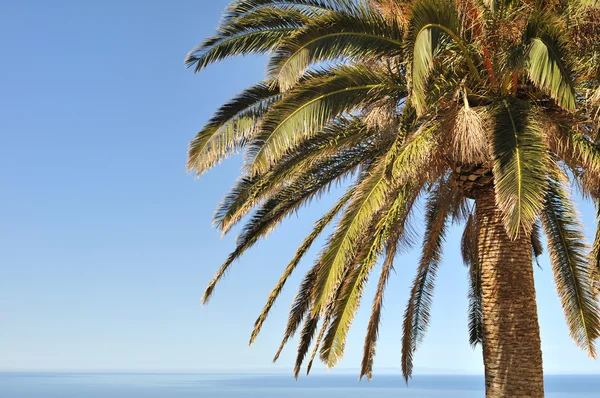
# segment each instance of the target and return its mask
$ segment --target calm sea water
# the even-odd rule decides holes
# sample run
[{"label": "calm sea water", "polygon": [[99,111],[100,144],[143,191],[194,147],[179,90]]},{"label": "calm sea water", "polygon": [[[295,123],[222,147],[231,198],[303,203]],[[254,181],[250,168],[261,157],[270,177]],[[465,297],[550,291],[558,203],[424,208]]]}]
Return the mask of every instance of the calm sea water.
[{"label": "calm sea water", "polygon": [[[476,376],[416,376],[407,388],[400,376],[380,375],[370,382],[358,382],[354,375],[314,375],[297,382],[288,375],[208,375],[186,374],[88,374],[66,373],[0,373],[0,397],[5,398],[189,398],[193,397],[252,398],[333,398],[337,397],[350,398],[368,397],[377,398],[460,398],[483,397],[483,378]],[[600,397],[600,376],[549,376],[546,380],[547,398],[569,397]]]}]

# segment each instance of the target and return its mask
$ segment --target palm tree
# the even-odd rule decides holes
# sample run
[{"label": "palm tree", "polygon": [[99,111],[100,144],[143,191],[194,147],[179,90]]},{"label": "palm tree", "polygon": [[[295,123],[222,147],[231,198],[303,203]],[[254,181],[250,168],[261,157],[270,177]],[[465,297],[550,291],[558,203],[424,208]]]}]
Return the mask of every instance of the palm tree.
[{"label": "palm tree", "polygon": [[594,341],[600,334],[597,276],[600,269],[600,231],[591,249],[586,245],[578,216],[570,197],[571,183],[586,197],[600,204],[600,150],[597,145],[600,102],[600,7],[595,1],[423,0],[236,0],[229,6],[215,34],[191,52],[185,62],[197,72],[215,62],[237,55],[269,54],[266,80],[250,87],[221,107],[190,144],[188,170],[199,175],[234,153],[243,150],[245,162],[239,180],[217,209],[213,222],[225,233],[252,212],[236,242],[236,247],[209,285],[202,301],[206,302],[231,264],[286,217],[342,180],[349,186],[333,208],[319,219],[281,275],[255,325],[250,342],[254,341],[291,273],[326,226],[335,222],[335,228],[315,262],[301,282],[278,353],[296,332],[300,333],[295,373],[297,377],[311,345],[308,373],[317,354],[331,368],[343,355],[346,337],[370,273],[382,262],[365,343],[361,375],[371,378],[384,293],[397,253],[412,245],[412,212],[417,202],[425,202],[425,225],[419,262],[404,317],[401,364],[407,382],[413,371],[413,356],[426,331],[446,231],[450,224],[463,221],[462,255],[470,280],[469,303],[469,337],[472,345],[482,344],[487,397],[543,396],[542,359],[533,274],[533,256],[541,255],[541,232],[545,233],[557,289],[572,337],[579,346],[595,358]]}]

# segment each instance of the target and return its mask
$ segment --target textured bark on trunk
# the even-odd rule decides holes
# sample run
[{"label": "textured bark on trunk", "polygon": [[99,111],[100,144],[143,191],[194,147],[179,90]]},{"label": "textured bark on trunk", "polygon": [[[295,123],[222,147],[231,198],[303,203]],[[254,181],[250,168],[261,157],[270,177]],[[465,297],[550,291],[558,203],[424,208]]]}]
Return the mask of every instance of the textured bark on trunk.
[{"label": "textured bark on trunk", "polygon": [[502,221],[502,216],[496,207],[493,189],[486,189],[476,195],[476,214],[479,230],[478,242],[481,265],[482,304],[483,312],[483,351],[485,370],[486,397],[491,398],[522,397],[544,397],[543,381],[542,358],[534,283],[530,237],[523,233],[515,240],[511,240],[506,233]]}]

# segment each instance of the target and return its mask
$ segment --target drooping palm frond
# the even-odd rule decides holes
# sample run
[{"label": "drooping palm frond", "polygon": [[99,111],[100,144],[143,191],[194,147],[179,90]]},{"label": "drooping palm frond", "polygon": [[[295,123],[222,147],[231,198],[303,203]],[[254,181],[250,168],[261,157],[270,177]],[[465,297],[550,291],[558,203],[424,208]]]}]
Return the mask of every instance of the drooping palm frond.
[{"label": "drooping palm frond", "polygon": [[552,134],[548,137],[551,150],[557,154],[558,158],[565,162],[574,173],[576,177],[581,175],[583,182],[581,186],[585,194],[592,197],[596,196],[597,187],[600,182],[600,147],[587,135],[578,128],[579,123],[575,120],[571,124],[568,121],[551,124],[546,124],[546,129],[551,129]]},{"label": "drooping palm frond", "polygon": [[545,199],[542,220],[548,241],[548,247],[554,273],[556,286],[570,331],[571,336],[581,348],[587,350],[590,356],[595,357],[594,340],[600,336],[600,313],[597,297],[597,291],[593,283],[594,269],[589,262],[587,256],[588,250],[579,220],[570,198],[560,180],[552,180],[549,184]]},{"label": "drooping palm frond", "polygon": [[298,378],[302,364],[307,354],[309,349],[315,333],[318,327],[319,321],[321,317],[320,314],[314,314],[310,313],[306,319],[300,336],[299,343],[297,351],[297,356],[294,369],[294,375],[297,380]]},{"label": "drooping palm frond", "polygon": [[593,270],[595,270],[593,277],[593,283],[595,286],[596,294],[600,294],[600,220],[600,199],[597,199],[595,203],[596,207],[596,221],[597,223],[595,236],[591,251],[589,258],[590,264]]},{"label": "drooping palm frond", "polygon": [[413,284],[404,316],[402,346],[402,372],[406,382],[412,376],[413,364],[413,355],[424,336],[428,326],[437,269],[441,261],[442,247],[445,237],[447,222],[452,201],[453,189],[447,177],[443,177],[438,181],[436,186],[429,196],[426,208],[426,227],[424,235],[422,253],[417,273]]},{"label": "drooping palm frond", "polygon": [[345,346],[346,336],[348,330],[360,303],[362,297],[362,293],[367,283],[372,264],[359,264],[354,266],[349,267],[349,276],[342,279],[339,296],[331,302],[332,306],[332,318],[324,338],[320,351],[321,360],[330,368],[336,365],[343,355]]},{"label": "drooping palm frond", "polygon": [[478,231],[473,209],[473,211],[467,220],[461,241],[461,251],[464,264],[469,268],[469,284],[468,297],[469,303],[468,318],[469,340],[470,344],[474,347],[479,344],[482,344],[483,334],[482,307],[481,284],[481,271],[478,246]]},{"label": "drooping palm frond", "polygon": [[251,173],[255,175],[266,172],[286,154],[298,145],[315,135],[331,120],[379,98],[389,96],[401,98],[405,93],[405,87],[400,85],[384,73],[364,65],[355,65],[351,66],[342,66],[332,70],[329,76],[325,76],[321,73],[313,78],[313,71],[306,77],[303,84],[298,85],[270,110],[261,124],[260,131],[251,143],[250,152],[252,158]]},{"label": "drooping palm frond", "polygon": [[543,245],[541,239],[541,231],[542,227],[538,219],[533,225],[531,233],[531,237],[532,251],[534,259],[539,267],[540,267],[539,261],[539,257],[543,254]]},{"label": "drooping palm frond", "polygon": [[371,220],[376,224],[373,232],[369,232],[365,239],[360,245],[356,245],[358,253],[354,261],[356,270],[352,278],[344,286],[339,297],[332,306],[331,322],[321,349],[321,360],[331,368],[342,358],[344,352],[347,334],[361,300],[363,291],[369,276],[391,234],[395,232],[399,235],[395,241],[395,246],[401,237],[404,225],[419,190],[411,189],[414,187],[408,186],[390,197],[386,198],[387,204],[381,214]]},{"label": "drooping palm frond", "polygon": [[259,209],[255,213],[252,218],[244,227],[242,232],[236,240],[236,247],[218,271],[206,289],[202,300],[205,304],[212,294],[217,284],[223,277],[233,262],[258,241],[262,237],[266,236],[286,217],[316,196],[328,190],[331,184],[353,170],[363,161],[365,153],[362,152],[350,159],[342,157],[333,157],[315,165],[295,181],[284,188],[270,199]]},{"label": "drooping palm frond", "polygon": [[386,257],[382,267],[375,297],[372,306],[372,311],[368,326],[363,352],[363,357],[361,369],[360,378],[365,377],[370,380],[372,379],[372,372],[374,359],[375,355],[376,343],[379,336],[379,328],[383,303],[384,292],[393,267],[394,260],[396,253],[396,241],[391,241],[389,250],[387,250]]},{"label": "drooping palm frond", "polygon": [[478,78],[479,75],[466,45],[461,36],[459,15],[455,3],[449,0],[425,0],[414,3],[410,25],[409,45],[410,49],[409,53],[412,60],[412,97],[415,107],[419,113],[423,113],[426,108],[426,82],[434,65],[434,57],[448,44],[455,44],[466,61],[472,76]]},{"label": "drooping palm frond", "polygon": [[341,156],[348,157],[359,152],[364,153],[371,153],[383,151],[391,144],[393,138],[367,128],[358,118],[339,118],[326,126],[324,130],[302,144],[296,150],[283,158],[274,168],[263,174],[253,177],[243,176],[225,197],[217,210],[213,219],[215,225],[225,233],[253,208],[266,198],[275,193],[282,185],[290,182],[309,169],[312,165],[332,156]]},{"label": "drooping palm frond", "polygon": [[284,271],[276,285],[271,292],[265,305],[260,315],[255,322],[255,326],[250,339],[250,346],[255,341],[272,307],[282,291],[287,280],[296,268],[300,261],[326,226],[329,225],[336,216],[346,205],[353,193],[353,189],[349,189],[345,195],[340,199],[332,209],[328,212],[316,223],[314,228],[310,235],[306,237],[302,244],[298,249],[294,257]]},{"label": "drooping palm frond", "polygon": [[395,22],[385,18],[370,6],[364,5],[359,7],[351,13],[341,12],[331,12],[314,19],[296,33],[283,41],[271,58],[268,69],[268,75],[278,80],[280,86],[284,90],[291,88],[311,65],[327,60],[348,59],[357,58],[363,62],[368,59],[373,59],[384,54],[388,56],[400,56],[402,46],[403,32]]},{"label": "drooping palm frond", "polygon": [[[335,298],[328,305],[322,314],[316,314],[312,311],[308,310],[306,319],[301,336],[297,352],[297,357],[294,371],[294,375],[297,380],[300,373],[302,364],[308,352],[311,343],[318,326],[319,319],[323,318],[323,328],[330,323],[334,304],[344,293],[344,285],[340,286],[335,294]],[[349,268],[345,271],[344,280],[348,281],[352,278],[353,270]],[[318,350],[322,337],[320,332],[313,351]],[[310,304],[314,306],[314,293],[310,298]],[[311,363],[306,371],[309,372],[312,365]],[[314,267],[315,269],[321,266],[317,263]],[[366,233],[362,236],[368,236]]]},{"label": "drooping palm frond", "polygon": [[287,343],[295,334],[306,314],[310,312],[310,308],[312,301],[312,294],[318,268],[313,266],[306,274],[301,283],[292,305],[282,341],[273,359],[273,363],[277,361],[283,349]]},{"label": "drooping palm frond", "polygon": [[439,176],[440,170],[436,161],[434,161],[438,144],[434,135],[437,125],[420,127],[405,143],[402,138],[390,149],[385,158],[381,158],[374,166],[370,174],[363,182],[363,186],[358,188],[355,197],[348,207],[335,232],[319,260],[324,264],[318,279],[317,298],[314,311],[320,311],[336,289],[340,282],[340,276],[345,268],[348,258],[356,249],[354,243],[372,215],[381,210],[391,186],[401,186],[408,183],[422,185],[427,181],[433,181]]},{"label": "drooping palm frond", "polygon": [[324,337],[329,325],[330,319],[331,321],[330,311],[327,311],[327,314],[324,320],[320,331],[316,341],[313,348],[309,361],[307,365],[306,375],[308,376],[311,372],[314,360],[316,357]]},{"label": "drooping palm frond", "polygon": [[387,165],[385,159],[379,159],[378,163],[371,168],[362,182],[358,185],[345,213],[339,222],[322,253],[318,261],[321,264],[317,278],[315,291],[316,297],[313,313],[322,311],[340,285],[350,259],[356,254],[356,244],[374,215],[381,210],[385,203],[386,191],[388,185],[386,180],[385,171]]},{"label": "drooping palm frond", "polygon": [[549,92],[551,96],[562,107],[568,110],[575,110],[576,96],[573,81],[573,73],[569,61],[569,52],[562,28],[556,20],[554,15],[544,12],[539,12],[532,15],[526,28],[523,41],[527,47],[527,71],[531,80],[543,90]]},{"label": "drooping palm frond", "polygon": [[545,144],[541,125],[538,121],[535,114],[526,103],[505,100],[498,108],[493,110],[495,121],[493,141],[495,187],[497,204],[503,215],[503,219],[507,233],[514,238],[523,230],[526,234],[530,234],[533,223],[538,217],[543,205],[544,194],[547,183],[544,172],[548,169],[549,161],[547,148]]},{"label": "drooping palm frond", "polygon": [[[408,219],[419,191],[415,189],[409,201],[399,196],[402,200],[398,209],[390,209],[391,216],[390,224],[387,228],[389,229],[386,245],[385,260],[383,264],[375,296],[373,300],[371,315],[368,326],[363,351],[363,355],[360,378],[365,376],[370,380],[372,377],[372,371],[375,354],[376,344],[378,338],[384,292],[390,275],[393,268],[394,259],[399,249],[404,246],[408,247],[412,244],[411,240]],[[391,212],[399,212],[400,217],[398,217]]]},{"label": "drooping palm frond", "polygon": [[403,183],[407,183],[411,182],[419,185],[426,181],[433,182],[442,173],[445,168],[442,157],[443,148],[440,148],[439,133],[440,125],[435,122],[422,124],[415,132],[410,134],[404,138],[404,145],[393,147],[390,152],[392,159],[388,166],[388,172],[397,179]]},{"label": "drooping palm frond", "polygon": [[278,88],[268,82],[263,82],[245,90],[218,110],[203,129],[198,133],[190,145],[187,167],[188,171],[194,171],[198,176],[243,147],[245,143],[256,131],[256,126],[259,120],[273,103],[280,99],[281,95]]}]

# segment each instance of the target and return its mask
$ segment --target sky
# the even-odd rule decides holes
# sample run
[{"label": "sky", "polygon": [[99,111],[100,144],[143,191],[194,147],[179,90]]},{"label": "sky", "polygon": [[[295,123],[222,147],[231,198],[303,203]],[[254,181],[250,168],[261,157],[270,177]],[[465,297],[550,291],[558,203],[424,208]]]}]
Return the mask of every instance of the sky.
[{"label": "sky", "polygon": [[[292,371],[296,342],[291,342],[276,365],[270,362],[282,336],[288,310],[300,280],[324,242],[317,242],[287,286],[254,346],[247,348],[252,325],[273,285],[316,219],[332,204],[341,187],[297,214],[238,261],[206,307],[199,303],[204,288],[234,245],[236,230],[223,238],[211,225],[212,212],[239,174],[240,160],[233,157],[198,180],[185,172],[187,144],[220,104],[264,76],[264,58],[234,58],[195,75],[182,64],[187,52],[213,32],[227,0],[129,1],[0,0],[0,181],[0,370],[221,372],[226,371]],[[453,228],[446,241],[444,262],[440,268],[429,331],[415,358],[416,373],[482,373],[481,351],[469,347],[467,327],[467,271],[461,264],[459,252],[460,229]],[[535,272],[545,371],[549,373],[600,373],[600,362],[591,360],[571,342],[555,290],[547,256]],[[399,256],[387,293],[374,372],[399,372],[402,316],[418,257],[418,250]],[[358,369],[376,276],[366,292],[348,340],[346,354],[337,372]],[[588,238],[594,235],[595,221],[592,205],[579,203]]]}]

